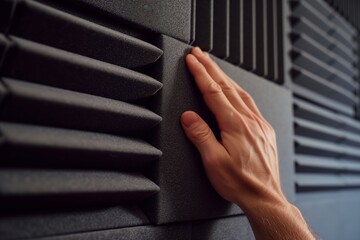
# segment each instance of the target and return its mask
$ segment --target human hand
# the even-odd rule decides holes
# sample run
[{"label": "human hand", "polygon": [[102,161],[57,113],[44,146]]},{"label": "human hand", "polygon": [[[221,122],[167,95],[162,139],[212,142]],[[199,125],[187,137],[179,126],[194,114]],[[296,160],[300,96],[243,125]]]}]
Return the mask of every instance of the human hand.
[{"label": "human hand", "polygon": [[294,240],[315,239],[301,213],[297,208],[288,202],[281,189],[275,131],[261,114],[252,97],[225,74],[206,52],[202,52],[200,48],[196,47],[186,57],[187,66],[194,78],[196,83],[202,94],[205,102],[216,118],[220,131],[221,141],[217,140],[212,131],[203,119],[193,111],[184,112],[181,117],[182,126],[187,136],[197,148],[200,153],[206,173],[215,190],[225,199],[235,203],[241,207],[247,216],[257,239],[289,239]]},{"label": "human hand", "polygon": [[193,49],[191,53],[186,56],[186,61],[188,68],[193,76],[198,87],[203,95],[206,104],[215,116],[221,132],[221,142],[217,140],[209,127],[196,113],[188,111],[181,116],[181,121],[185,132],[188,137],[195,145],[200,152],[207,175],[214,188],[224,199],[236,203],[245,211],[250,208],[256,207],[259,199],[282,204],[286,199],[281,191],[278,158],[275,132],[271,126],[261,114],[251,96],[224,73],[208,54],[203,52],[198,47]]}]

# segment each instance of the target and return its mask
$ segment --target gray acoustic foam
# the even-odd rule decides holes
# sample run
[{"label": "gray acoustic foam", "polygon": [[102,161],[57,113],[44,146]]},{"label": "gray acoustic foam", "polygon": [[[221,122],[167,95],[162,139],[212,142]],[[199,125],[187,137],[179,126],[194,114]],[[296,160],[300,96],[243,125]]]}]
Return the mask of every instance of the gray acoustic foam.
[{"label": "gray acoustic foam", "polygon": [[237,216],[235,217],[231,217],[215,219],[210,220],[194,221],[192,225],[192,240],[233,240],[237,239],[246,240],[254,240],[255,238],[252,232],[250,224],[245,216]]},{"label": "gray acoustic foam", "polygon": [[57,166],[88,167],[92,166],[101,167],[134,167],[143,165],[157,159],[162,155],[161,151],[142,140],[106,134],[56,128],[0,122],[0,134],[1,138],[0,147],[0,151],[2,154],[2,164],[10,164],[21,163],[22,166],[33,166],[40,165]]},{"label": "gray acoustic foam", "polygon": [[3,34],[0,33],[0,74],[2,70],[2,66],[4,62],[8,48],[9,48],[10,41],[7,39],[6,38]]},{"label": "gray acoustic foam", "polygon": [[243,29],[242,25],[243,23],[242,19],[243,11],[243,0],[230,0],[230,20],[229,18],[230,23],[229,50],[230,48],[228,61],[236,65],[239,65],[241,61],[242,55],[242,46],[241,48],[242,43]]},{"label": "gray acoustic foam", "polygon": [[81,208],[79,207],[68,209],[59,208],[51,210],[46,209],[33,211],[25,211],[9,213],[2,213],[0,217],[0,233],[3,240],[30,238],[45,236],[51,236],[61,234],[67,234],[91,231],[96,231],[108,229],[140,225],[149,224],[149,222],[138,207],[130,205],[124,205],[120,207],[113,207],[109,206],[105,207]]},{"label": "gray acoustic foam", "polygon": [[214,22],[213,46],[211,53],[217,56],[222,59],[228,58],[229,54],[230,29],[230,0],[214,0]]},{"label": "gray acoustic foam", "polygon": [[3,75],[14,78],[77,91],[122,100],[128,101],[151,96],[157,92],[162,86],[160,82],[144,74],[121,67],[79,55],[15,37],[11,37],[12,44],[5,61],[6,66],[3,66]]},{"label": "gray acoustic foam", "polygon": [[[162,223],[234,215],[242,213],[238,207],[223,200],[213,189],[206,177],[199,154],[193,145],[189,142],[184,134],[179,121],[180,115],[187,110],[193,110],[199,113],[210,125],[218,135],[218,131],[213,117],[203,102],[201,95],[185,66],[184,55],[190,51],[190,47],[171,38],[163,36],[162,45],[164,52],[161,71],[162,75],[158,77],[165,86],[157,97],[159,101],[154,104],[154,110],[164,118],[158,129],[160,138],[153,140],[155,146],[162,150],[163,154],[158,163],[154,164],[154,169],[149,169],[149,177],[159,185],[161,190],[157,195],[148,199],[145,207],[147,214],[154,223]],[[293,159],[292,130],[292,109],[290,92],[277,86],[223,61],[216,59],[224,70],[253,96],[264,115],[274,127],[277,132],[282,179],[285,192],[289,198],[293,200],[293,181],[287,181],[293,178],[293,165],[291,159]]]},{"label": "gray acoustic foam", "polygon": [[12,18],[13,12],[12,10],[14,6],[16,1],[12,0],[4,0],[0,2],[0,31],[1,33],[5,33],[8,31],[8,27],[10,23]]},{"label": "gray acoustic foam", "polygon": [[335,240],[339,239],[356,240],[360,237],[360,232],[359,224],[360,206],[359,202],[360,198],[359,191],[349,190],[344,190],[342,191],[327,191],[310,193],[310,192],[297,194],[297,204],[312,230],[323,239]]},{"label": "gray acoustic foam", "polygon": [[256,73],[260,75],[261,76],[267,76],[268,74],[268,63],[267,65],[268,57],[268,38],[267,33],[268,29],[267,20],[268,20],[267,15],[268,7],[267,5],[272,2],[271,1],[265,0],[256,0],[256,55],[257,53],[256,60]]},{"label": "gray acoustic foam", "polygon": [[30,123],[39,125],[95,131],[115,134],[116,133],[139,134],[150,129],[161,121],[161,117],[145,108],[119,101],[66,90],[52,87],[10,79],[2,79],[4,91],[1,95],[5,98],[1,107],[0,119],[3,121],[13,121]]},{"label": "gray acoustic foam", "polygon": [[130,0],[113,1],[101,0],[67,0],[85,8],[89,8],[98,13],[114,19],[127,22],[153,31],[171,36],[185,42],[190,42],[191,11],[191,1],[187,0],[178,0],[156,1],[149,2],[146,0],[140,0],[136,1]]},{"label": "gray acoustic foam", "polygon": [[[8,28],[8,34],[20,37],[79,54],[121,66],[128,68],[134,68],[143,66],[154,62],[162,55],[162,51],[156,47],[148,43],[83,19],[55,9],[40,3],[28,0],[20,0],[17,4],[11,24]],[[4,7],[3,5],[8,3],[1,1],[0,8]],[[67,37],[70,32],[72,37]]]},{"label": "gray acoustic foam", "polygon": [[158,227],[150,226],[142,226],[110,230],[82,233],[55,237],[41,238],[43,240],[94,240],[105,239],[128,240],[147,240],[151,239],[164,240],[191,240],[191,225],[187,224],[177,224],[175,225],[170,225]]},{"label": "gray acoustic foam", "polygon": [[2,203],[1,208],[6,209],[12,208],[17,209],[68,206],[83,206],[107,204],[111,203],[115,204],[134,203],[139,201],[159,191],[159,187],[139,173],[123,172],[84,170],[72,170],[16,169],[1,168],[0,173],[0,194]]},{"label": "gray acoustic foam", "polygon": [[213,46],[214,22],[214,0],[196,0],[196,8],[195,35],[195,39],[194,46],[199,46],[204,50],[208,51],[212,50]]},{"label": "gray acoustic foam", "polygon": [[256,22],[257,18],[255,17],[256,15],[256,3],[258,3],[254,0],[251,1],[243,0],[243,36],[243,62],[240,63],[242,67],[248,70],[255,70],[256,68],[256,51],[257,53],[256,44]]}]

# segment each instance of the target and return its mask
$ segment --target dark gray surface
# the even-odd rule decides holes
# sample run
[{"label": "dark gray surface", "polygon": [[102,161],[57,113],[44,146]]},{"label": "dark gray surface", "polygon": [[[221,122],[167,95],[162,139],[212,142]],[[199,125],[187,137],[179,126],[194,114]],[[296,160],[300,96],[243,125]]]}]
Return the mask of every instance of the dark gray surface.
[{"label": "dark gray surface", "polygon": [[257,49],[256,48],[256,20],[257,22],[256,14],[256,0],[243,0],[243,19],[244,23],[243,28],[243,62],[240,63],[243,68],[247,70],[252,71],[256,69],[256,53]]},{"label": "dark gray surface", "polygon": [[7,33],[9,25],[10,25],[13,15],[13,8],[15,4],[16,1],[10,0],[4,0],[0,2],[0,32],[3,33]]},{"label": "dark gray surface", "polygon": [[50,47],[33,42],[18,38],[12,37],[14,45],[7,54],[6,63],[3,67],[3,75],[17,79],[34,82],[96,95],[128,101],[151,96],[161,88],[162,84],[156,80],[144,74],[131,70],[72,53]]},{"label": "dark gray surface", "polygon": [[50,240],[96,240],[105,239],[128,240],[146,240],[150,239],[165,240],[191,240],[191,224],[177,224],[175,225],[161,226],[157,227],[151,226],[142,226],[109,230],[83,233],[61,236],[57,237],[41,238],[43,240],[47,239]]},{"label": "dark gray surface", "polygon": [[303,69],[293,66],[291,72],[293,82],[317,93],[321,95],[325,96],[349,106],[353,105],[357,100],[357,98],[344,89],[337,85],[306,70],[307,69]]},{"label": "dark gray surface", "polygon": [[3,79],[6,96],[0,115],[1,121],[11,121],[22,122],[46,126],[51,126],[116,134],[124,134],[137,135],[142,134],[156,125],[161,121],[161,117],[145,108],[135,105],[119,101],[61,89],[46,86],[27,82],[9,79]]},{"label": "dark gray surface", "polygon": [[[102,26],[47,6],[41,3],[28,0],[23,0],[18,2],[12,23],[9,29],[9,34],[27,39],[72,52],[128,68],[140,67],[154,62],[162,55],[162,51],[151,44]],[[68,33],[71,33],[71,38],[68,37]]]},{"label": "dark gray surface", "polygon": [[332,192],[302,193],[297,195],[297,199],[296,203],[299,207],[308,223],[311,227],[313,231],[321,237],[321,239],[334,240],[342,239],[351,240],[355,240],[359,239],[360,233],[359,223],[360,207],[360,197],[358,191],[334,191]]},{"label": "dark gray surface", "polygon": [[267,76],[268,74],[268,62],[267,64],[268,58],[268,35],[267,29],[268,31],[267,20],[268,20],[267,15],[268,3],[272,3],[265,0],[256,0],[256,55],[257,53],[256,60],[256,73],[260,75],[261,76]]},{"label": "dark gray surface", "polygon": [[186,42],[190,42],[191,6],[191,0],[175,0],[159,1],[143,0],[139,1],[127,0],[116,1],[98,0],[67,0],[74,2],[80,6],[94,10],[97,14],[106,15],[107,17],[137,25],[150,30],[171,36]]},{"label": "dark gray surface", "polygon": [[109,229],[140,225],[149,224],[148,220],[137,206],[127,206],[125,205],[120,207],[113,207],[109,206],[105,207],[81,208],[77,207],[72,209],[65,209],[59,208],[51,210],[21,211],[20,213],[16,212],[10,213],[3,213],[0,217],[0,235],[3,240],[30,238],[83,232]]},{"label": "dark gray surface", "polygon": [[14,169],[2,168],[0,171],[0,193],[2,205],[1,209],[19,209],[67,206],[73,206],[77,207],[93,205],[135,203],[159,191],[159,187],[141,174],[136,172],[125,172],[82,170],[54,170]]},{"label": "dark gray surface", "polygon": [[267,56],[267,68],[268,72],[267,73],[267,77],[271,80],[275,80],[275,81],[279,79],[279,71],[278,64],[279,57],[283,57],[279,55],[279,47],[278,40],[280,36],[279,37],[278,32],[277,11],[277,5],[280,4],[278,0],[267,0],[266,27],[266,32],[268,40],[267,47],[268,47]]},{"label": "dark gray surface", "polygon": [[2,165],[38,166],[42,165],[54,167],[57,166],[67,166],[88,168],[89,167],[134,167],[143,165],[157,159],[162,155],[161,151],[152,146],[143,140],[106,134],[46,127],[0,122],[0,133],[1,139],[0,146],[0,150],[2,154]]},{"label": "dark gray surface", "polygon": [[193,222],[192,227],[192,240],[238,240],[236,239],[245,240],[256,240],[252,232],[249,222],[245,216],[238,216],[234,217],[221,218],[210,220],[197,221]]},{"label": "dark gray surface", "polygon": [[242,50],[241,48],[243,32],[243,22],[242,18],[243,14],[243,0],[230,0],[230,29],[229,50],[229,56],[227,60],[232,63],[236,65],[239,65],[241,61],[242,55]]},{"label": "dark gray surface", "polygon": [[[213,189],[207,179],[198,153],[194,147],[187,139],[182,130],[179,120],[181,113],[187,110],[197,111],[213,128],[217,134],[214,119],[204,104],[201,96],[186,68],[183,56],[190,50],[188,46],[168,37],[163,36],[163,73],[161,77],[164,87],[158,97],[160,102],[154,103],[155,111],[164,118],[159,128],[160,138],[153,140],[155,145],[162,150],[163,154],[160,160],[150,172],[151,177],[161,188],[161,192],[147,202],[147,213],[153,222],[158,223],[208,218],[212,217],[227,216],[241,213],[239,208],[222,200]],[[290,92],[232,65],[217,59],[223,69],[252,95],[265,116],[274,127],[277,133],[283,188],[288,197],[293,200],[293,180],[292,129],[292,109]]]},{"label": "dark gray surface", "polygon": [[230,28],[230,0],[214,0],[214,26],[213,43],[213,47],[211,53],[216,56],[222,59],[226,59],[229,55]]},{"label": "dark gray surface", "polygon": [[196,29],[194,46],[198,46],[202,48],[203,50],[208,51],[212,50],[213,46],[214,24],[214,0],[196,0],[196,16],[195,31]]}]

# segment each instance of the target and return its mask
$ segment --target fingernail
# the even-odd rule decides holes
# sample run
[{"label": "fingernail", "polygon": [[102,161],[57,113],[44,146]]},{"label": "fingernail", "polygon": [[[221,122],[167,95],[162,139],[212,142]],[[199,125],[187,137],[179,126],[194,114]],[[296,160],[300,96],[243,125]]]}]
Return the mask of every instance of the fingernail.
[{"label": "fingernail", "polygon": [[203,51],[199,48],[201,47],[195,47],[195,51],[201,55],[203,55]]},{"label": "fingernail", "polygon": [[186,128],[190,128],[191,127],[199,121],[199,117],[196,114],[192,113],[184,113],[181,119],[183,124]]},{"label": "fingernail", "polygon": [[198,61],[196,57],[194,55],[190,54],[187,56],[189,56],[189,60],[194,63],[197,63]]}]

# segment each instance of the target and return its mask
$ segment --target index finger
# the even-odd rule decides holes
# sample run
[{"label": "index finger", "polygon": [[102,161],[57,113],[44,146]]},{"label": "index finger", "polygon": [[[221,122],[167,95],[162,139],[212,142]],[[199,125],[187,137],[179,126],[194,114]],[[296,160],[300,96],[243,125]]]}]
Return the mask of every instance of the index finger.
[{"label": "index finger", "polygon": [[228,126],[223,124],[228,120],[230,115],[234,114],[236,111],[235,109],[226,97],[223,92],[221,88],[211,77],[208,73],[205,68],[197,59],[194,55],[188,54],[186,57],[186,61],[188,68],[193,76],[197,85],[203,96],[205,102],[216,118],[218,123],[221,130],[225,130]]}]

